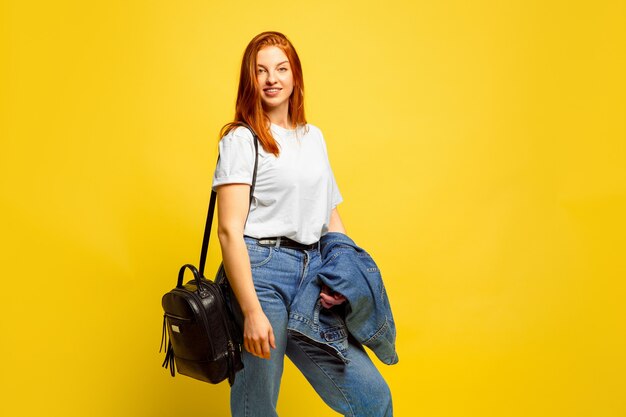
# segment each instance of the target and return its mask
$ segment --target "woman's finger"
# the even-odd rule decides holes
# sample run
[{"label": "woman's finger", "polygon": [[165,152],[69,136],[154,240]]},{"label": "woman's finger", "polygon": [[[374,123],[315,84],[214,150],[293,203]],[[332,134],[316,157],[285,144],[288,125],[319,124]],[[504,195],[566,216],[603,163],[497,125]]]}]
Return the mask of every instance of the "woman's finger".
[{"label": "woman's finger", "polygon": [[254,346],[249,339],[244,342],[244,346],[249,353],[253,355],[255,355]]},{"label": "woman's finger", "polygon": [[271,329],[270,327],[269,336],[269,342],[271,347],[275,349],[276,349],[275,338],[272,327]]},{"label": "woman's finger", "polygon": [[324,301],[328,302],[333,299],[332,298],[332,297],[327,294],[323,293],[320,293],[320,298]]},{"label": "woman's finger", "polygon": [[268,339],[264,339],[260,346],[260,353],[262,358],[269,359],[270,357],[270,348]]},{"label": "woman's finger", "polygon": [[346,301],[346,297],[339,293],[335,293],[333,296],[334,299],[339,301],[342,302]]},{"label": "woman's finger", "polygon": [[249,353],[255,356],[260,356],[260,351],[259,343],[252,338],[245,338],[244,341],[244,346]]},{"label": "woman's finger", "polygon": [[343,303],[347,299],[342,295],[336,292],[333,296],[324,293],[320,293],[320,298],[321,298],[323,302],[325,302],[329,304],[336,305]]}]

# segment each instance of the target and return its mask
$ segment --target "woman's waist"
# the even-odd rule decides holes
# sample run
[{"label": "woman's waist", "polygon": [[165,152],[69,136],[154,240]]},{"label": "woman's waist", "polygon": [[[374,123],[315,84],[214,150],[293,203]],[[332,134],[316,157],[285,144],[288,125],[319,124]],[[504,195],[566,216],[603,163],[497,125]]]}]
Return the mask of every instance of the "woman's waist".
[{"label": "woman's waist", "polygon": [[255,241],[257,245],[264,246],[283,247],[301,250],[320,250],[320,244],[319,239],[312,243],[305,244],[285,236],[276,236],[256,237],[248,235],[243,235],[246,237]]}]

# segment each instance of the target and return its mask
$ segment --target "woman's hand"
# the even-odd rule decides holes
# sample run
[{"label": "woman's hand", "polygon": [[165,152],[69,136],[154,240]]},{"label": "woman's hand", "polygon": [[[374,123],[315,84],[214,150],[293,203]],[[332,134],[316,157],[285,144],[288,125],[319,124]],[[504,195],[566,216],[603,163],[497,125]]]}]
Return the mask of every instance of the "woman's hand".
[{"label": "woman's hand", "polygon": [[340,304],[346,301],[346,298],[342,294],[332,291],[328,286],[324,285],[320,294],[321,302],[322,306],[327,309]]},{"label": "woman's hand", "polygon": [[276,348],[274,335],[272,326],[264,312],[261,310],[249,314],[244,317],[244,346],[246,350],[255,356],[266,359],[270,359],[270,346],[275,349]]}]

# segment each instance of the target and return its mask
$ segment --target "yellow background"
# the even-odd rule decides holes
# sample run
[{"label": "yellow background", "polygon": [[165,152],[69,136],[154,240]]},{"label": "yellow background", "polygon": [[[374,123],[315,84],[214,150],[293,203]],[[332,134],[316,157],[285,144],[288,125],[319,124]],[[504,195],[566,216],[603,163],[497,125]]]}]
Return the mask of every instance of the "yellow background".
[{"label": "yellow background", "polygon": [[[339,207],[349,235],[372,255],[382,270],[397,323],[400,364],[388,367],[374,359],[392,389],[396,416],[462,417],[473,416],[625,416],[626,222],[626,6],[624,1],[311,1],[307,2],[109,1],[58,1],[51,2],[5,1],[0,4],[1,61],[1,143],[0,156],[2,267],[0,406],[2,416],[227,416],[228,384],[213,386],[182,376],[170,377],[158,352],[162,321],[161,296],[175,285],[177,270],[185,262],[197,263],[215,161],[219,128],[232,118],[241,58],[248,41],[263,30],[279,30],[292,40],[303,62],[308,120],[324,131],[336,177],[345,200]],[[282,416],[334,416],[290,363],[285,372],[279,407]],[[209,275],[217,268],[219,245],[212,239]]]}]

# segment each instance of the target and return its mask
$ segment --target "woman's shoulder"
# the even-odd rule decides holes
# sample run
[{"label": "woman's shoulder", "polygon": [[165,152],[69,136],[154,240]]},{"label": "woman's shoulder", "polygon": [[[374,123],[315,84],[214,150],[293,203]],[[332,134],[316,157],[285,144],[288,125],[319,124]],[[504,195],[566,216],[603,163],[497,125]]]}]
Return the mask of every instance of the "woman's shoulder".
[{"label": "woman's shoulder", "polygon": [[233,128],[220,139],[223,140],[231,141],[236,140],[244,140],[248,142],[252,143],[253,140],[253,136],[250,129],[240,125]]},{"label": "woman's shoulder", "polygon": [[311,136],[315,137],[316,141],[321,144],[326,149],[326,145],[324,135],[322,132],[321,128],[316,125],[308,123],[307,124],[307,134]]},{"label": "woman's shoulder", "polygon": [[312,133],[321,135],[321,129],[316,125],[310,123],[306,123],[305,128],[307,132],[308,133]]},{"label": "woman's shoulder", "polygon": [[324,137],[321,128],[314,124],[308,123],[307,122],[305,126],[304,124],[303,135],[305,136],[314,138],[316,142],[320,142],[323,143],[324,141]]},{"label": "woman's shoulder", "polygon": [[306,127],[305,137],[309,138],[304,141],[310,144],[308,145],[318,149],[321,149],[326,156],[328,155],[327,147],[324,136],[321,129],[316,125],[307,122]]}]

